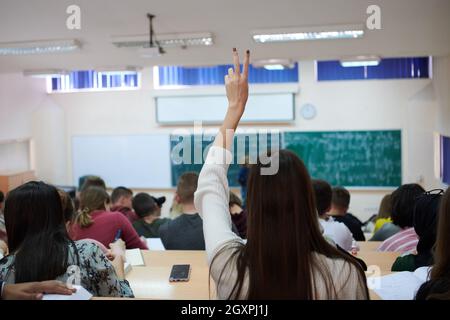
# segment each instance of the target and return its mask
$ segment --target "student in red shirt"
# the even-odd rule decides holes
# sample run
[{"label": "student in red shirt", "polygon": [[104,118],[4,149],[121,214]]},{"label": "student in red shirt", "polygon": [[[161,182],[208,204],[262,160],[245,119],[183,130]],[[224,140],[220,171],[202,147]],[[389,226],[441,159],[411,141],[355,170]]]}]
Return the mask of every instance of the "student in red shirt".
[{"label": "student in red shirt", "polygon": [[71,230],[71,235],[74,240],[87,239],[93,239],[98,241],[107,247],[114,242],[119,230],[121,231],[120,237],[125,242],[127,250],[137,248],[147,250],[146,244],[142,242],[129,220],[121,212],[109,212],[110,200],[109,196],[103,188],[97,187],[90,187],[80,193],[80,211]]}]

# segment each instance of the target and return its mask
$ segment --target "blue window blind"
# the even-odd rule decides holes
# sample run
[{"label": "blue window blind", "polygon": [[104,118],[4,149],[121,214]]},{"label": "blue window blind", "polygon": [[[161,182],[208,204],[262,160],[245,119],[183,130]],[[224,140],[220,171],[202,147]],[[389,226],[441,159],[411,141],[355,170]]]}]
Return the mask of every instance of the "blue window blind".
[{"label": "blue window blind", "polygon": [[[217,65],[219,66],[203,67],[164,66],[158,67],[159,81],[158,86],[195,86],[216,85],[220,85],[224,84],[224,77],[228,72],[228,68],[233,67],[232,65]],[[298,70],[298,65],[296,62],[295,65],[292,69],[276,70],[267,70],[263,68],[254,68],[253,66],[249,65],[249,83],[282,83],[297,82],[299,81]]]},{"label": "blue window blind", "polygon": [[442,181],[447,184],[450,185],[450,137],[448,137],[442,136],[441,141],[441,169]]},{"label": "blue window blind", "polygon": [[426,78],[430,78],[430,57],[406,57],[404,58],[389,58],[381,59],[380,63],[376,66],[358,67],[343,67],[338,60],[322,61],[317,61],[317,81],[347,80],[385,79],[403,79]]},{"label": "blue window blind", "polygon": [[62,92],[82,90],[99,89],[135,88],[139,87],[139,77],[138,72],[131,72],[127,71],[121,72],[97,72],[93,70],[85,70],[81,71],[73,71],[66,75],[51,76],[51,92]]}]

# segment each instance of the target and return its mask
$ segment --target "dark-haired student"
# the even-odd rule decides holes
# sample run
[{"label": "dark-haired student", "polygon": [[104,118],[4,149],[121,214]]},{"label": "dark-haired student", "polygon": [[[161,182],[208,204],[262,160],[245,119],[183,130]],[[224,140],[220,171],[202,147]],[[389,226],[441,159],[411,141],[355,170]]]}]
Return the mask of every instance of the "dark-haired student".
[{"label": "dark-haired student", "polygon": [[430,280],[426,282],[421,286],[416,295],[416,300],[450,300],[450,251],[448,248],[450,241],[450,188],[448,188],[442,197],[439,212],[437,232],[437,237],[434,255],[434,264],[430,273]]},{"label": "dark-haired student", "polygon": [[395,225],[392,221],[391,215],[392,211],[392,195],[387,193],[383,198],[380,204],[379,210],[376,218],[375,223],[374,233],[370,241],[383,241],[397,233],[402,230],[399,226]]},{"label": "dark-haired student", "polygon": [[5,223],[3,211],[5,197],[3,192],[1,190],[0,193],[0,241],[7,242],[7,237]]},{"label": "dark-haired student", "polygon": [[316,179],[312,181],[317,210],[320,224],[323,229],[323,235],[331,240],[345,250],[350,251],[354,240],[352,234],[345,224],[334,220],[334,219],[326,214],[331,210],[332,189],[329,183],[323,180]]},{"label": "dark-haired student", "polygon": [[160,218],[161,212],[160,208],[155,201],[153,197],[146,193],[139,193],[133,198],[132,203],[133,208],[137,215],[138,215],[139,219],[132,224],[139,236],[142,236],[146,238],[160,238],[159,229],[162,224],[166,223],[171,220],[169,218]]},{"label": "dark-haired student", "polygon": [[220,130],[209,152],[200,174],[198,186],[195,196],[195,205],[203,218],[206,249],[211,275],[216,284],[218,299],[368,299],[368,292],[365,274],[357,262],[351,257],[341,252],[324,239],[319,228],[311,180],[304,164],[294,153],[284,150],[271,154],[270,163],[252,165],[249,172],[247,195],[248,220],[247,243],[232,232],[232,223],[228,208],[229,194],[227,175],[228,168],[233,158],[231,152],[234,133],[244,112],[248,96],[248,77],[249,51],[245,57],[241,74],[238,55],[233,49],[234,69],[230,68],[225,79],[226,90],[229,106]]},{"label": "dark-haired student", "polygon": [[392,212],[391,216],[394,224],[402,229],[398,232],[384,241],[377,250],[379,251],[408,252],[415,251],[418,241],[418,237],[413,227],[413,216],[416,199],[426,191],[418,184],[405,184],[396,189],[392,194]]},{"label": "dark-haired student", "polygon": [[53,280],[40,282],[32,282],[16,284],[6,284],[0,279],[0,300],[41,300],[44,294],[70,295],[77,291],[75,288],[71,288],[66,284],[60,281]]},{"label": "dark-haired student", "polygon": [[121,230],[121,238],[126,244],[126,249],[132,249],[137,248],[147,250],[147,245],[141,240],[128,219],[121,212],[112,212],[109,210],[110,202],[109,196],[103,188],[99,187],[89,187],[81,192],[80,197],[80,207],[79,212],[71,229],[71,235],[74,240],[89,239],[93,239],[98,241],[107,247],[113,242],[119,230]]},{"label": "dark-haired student", "polygon": [[416,201],[413,218],[413,223],[414,229],[419,239],[417,246],[417,253],[412,253],[401,256],[397,258],[392,267],[392,271],[414,271],[418,268],[425,266],[429,266],[433,264],[432,250],[436,242],[437,224],[439,205],[441,198],[441,194],[426,193],[418,197]]},{"label": "dark-haired student", "polygon": [[362,228],[362,222],[348,211],[350,203],[350,194],[348,190],[343,187],[334,187],[332,190],[332,197],[331,208],[328,214],[333,217],[336,221],[344,223],[351,232],[353,237],[357,241],[365,241],[365,237]]},{"label": "dark-haired student", "polygon": [[79,190],[80,192],[90,187],[94,186],[102,188],[105,190],[106,190],[106,184],[104,180],[101,177],[92,175],[88,175],[88,176],[81,177],[79,183],[80,183],[79,188]]},{"label": "dark-haired student", "polygon": [[132,203],[133,198],[133,194],[132,190],[122,186],[116,188],[112,191],[111,198],[111,211],[120,212],[124,214],[130,221],[132,223],[140,218],[137,215],[133,210]]},{"label": "dark-haired student", "polygon": [[179,179],[175,194],[175,201],[181,205],[182,213],[180,216],[160,226],[159,233],[164,246],[168,250],[205,250],[205,244],[203,230],[203,223],[194,204],[194,192],[196,191],[198,182],[198,174],[194,172],[185,172]]},{"label": "dark-haired student", "polygon": [[[52,280],[57,280],[65,282],[72,279],[95,296],[126,297],[132,297],[133,293],[128,283],[124,278],[123,263],[123,256],[118,255],[112,264],[98,246],[89,241],[74,241],[69,237],[66,226],[67,218],[64,214],[60,195],[55,187],[41,182],[29,182],[17,188],[10,192],[5,204],[5,217],[10,254],[0,261],[0,278],[8,284]],[[113,248],[117,244],[112,244]]]}]

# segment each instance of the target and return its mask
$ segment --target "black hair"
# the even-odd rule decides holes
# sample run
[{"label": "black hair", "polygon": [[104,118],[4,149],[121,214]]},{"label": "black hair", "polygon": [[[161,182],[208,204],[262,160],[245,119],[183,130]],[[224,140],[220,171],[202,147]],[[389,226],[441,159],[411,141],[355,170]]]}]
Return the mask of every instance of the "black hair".
[{"label": "black hair", "polygon": [[53,280],[66,272],[68,266],[69,246],[74,244],[67,233],[61,198],[56,188],[43,182],[28,182],[10,192],[6,200],[4,213],[9,249],[15,256],[15,282],[19,283],[36,281]]},{"label": "black hair", "polygon": [[120,187],[116,187],[112,192],[111,197],[111,203],[114,204],[122,197],[131,197],[133,196],[133,192],[130,189],[123,186],[118,186]]},{"label": "black hair", "polygon": [[328,182],[324,180],[314,179],[312,181],[314,192],[314,196],[316,203],[316,207],[319,215],[321,215],[325,214],[330,207],[332,199],[332,190],[331,186]]},{"label": "black hair", "polygon": [[396,189],[392,194],[391,198],[392,202],[392,210],[391,217],[394,224],[402,228],[411,227],[413,226],[413,215],[415,204],[417,197],[424,193],[426,191],[419,185],[414,183],[412,184],[405,184]]},{"label": "black hair", "polygon": [[148,216],[154,213],[158,207],[157,203],[154,201],[153,197],[145,193],[139,193],[133,198],[132,203],[133,209],[137,215],[141,218]]},{"label": "black hair", "polygon": [[0,203],[2,203],[3,202],[5,198],[4,194],[0,189]]}]

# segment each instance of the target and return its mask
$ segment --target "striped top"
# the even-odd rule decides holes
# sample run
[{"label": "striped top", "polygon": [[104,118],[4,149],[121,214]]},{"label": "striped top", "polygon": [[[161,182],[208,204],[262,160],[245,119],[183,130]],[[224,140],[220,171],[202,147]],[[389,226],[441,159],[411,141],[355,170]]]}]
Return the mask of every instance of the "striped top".
[{"label": "striped top", "polygon": [[390,237],[383,242],[377,250],[378,251],[388,251],[403,252],[401,253],[415,251],[419,240],[414,228],[410,227],[399,232]]}]

